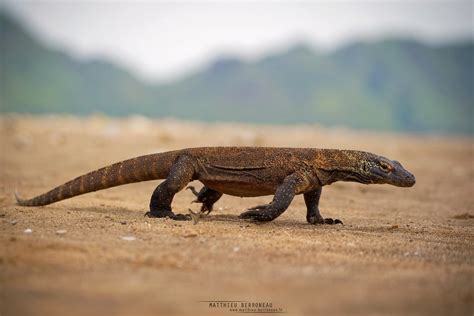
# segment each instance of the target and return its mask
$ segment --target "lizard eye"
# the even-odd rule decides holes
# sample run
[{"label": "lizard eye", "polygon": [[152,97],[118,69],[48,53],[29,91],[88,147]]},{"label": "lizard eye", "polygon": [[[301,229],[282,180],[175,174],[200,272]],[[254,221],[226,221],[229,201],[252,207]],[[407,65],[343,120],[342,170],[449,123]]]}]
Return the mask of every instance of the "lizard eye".
[{"label": "lizard eye", "polygon": [[387,164],[388,163],[381,162],[380,165],[381,170],[382,170],[387,173],[391,172],[393,168],[391,168],[393,167]]}]

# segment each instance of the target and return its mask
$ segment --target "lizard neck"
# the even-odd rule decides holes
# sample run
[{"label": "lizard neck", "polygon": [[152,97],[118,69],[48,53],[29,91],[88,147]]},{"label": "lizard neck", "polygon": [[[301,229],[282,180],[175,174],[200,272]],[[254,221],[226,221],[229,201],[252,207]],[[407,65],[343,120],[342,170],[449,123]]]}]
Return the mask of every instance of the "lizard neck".
[{"label": "lizard neck", "polygon": [[322,185],[328,185],[337,181],[356,182],[365,184],[372,183],[372,182],[362,170],[366,157],[371,153],[349,150],[318,150],[313,157],[312,162],[313,169]]},{"label": "lizard neck", "polygon": [[331,170],[317,169],[316,173],[318,178],[321,185],[329,185],[333,183],[338,181],[351,182],[355,182],[363,184],[369,184],[373,182],[368,178],[362,174],[357,172],[345,170]]}]

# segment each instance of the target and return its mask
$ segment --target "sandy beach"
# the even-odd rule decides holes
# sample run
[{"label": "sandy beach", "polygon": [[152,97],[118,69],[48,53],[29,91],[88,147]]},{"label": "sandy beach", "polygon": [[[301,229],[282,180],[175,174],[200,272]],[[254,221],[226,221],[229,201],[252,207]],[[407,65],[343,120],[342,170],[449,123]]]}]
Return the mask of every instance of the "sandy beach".
[{"label": "sandy beach", "polygon": [[[474,143],[470,138],[379,133],[313,126],[263,126],[223,123],[200,123],[169,120],[149,120],[142,117],[115,119],[99,116],[80,118],[63,116],[55,117],[4,116],[0,120],[1,139],[0,172],[0,315],[164,315],[193,314],[229,315],[258,305],[291,315],[472,315],[474,307]],[[145,218],[151,192],[160,181],[154,181],[128,185],[88,194],[46,206],[28,208],[15,205],[14,194],[15,188],[23,197],[31,197],[42,193],[77,176],[115,162],[140,155],[189,147],[218,146],[277,146],[355,149],[373,152],[399,161],[417,177],[417,184],[411,188],[399,188],[386,185],[367,186],[354,183],[338,183],[322,188],[321,209],[323,216],[342,219],[344,225],[308,225],[305,219],[306,210],[302,196],[297,196],[287,211],[275,221],[263,225],[239,220],[238,215],[249,207],[269,202],[272,197],[244,198],[225,196],[216,204],[215,211],[198,223]],[[177,195],[173,203],[174,212],[186,213],[189,208],[198,209],[189,190],[184,190]]]}]

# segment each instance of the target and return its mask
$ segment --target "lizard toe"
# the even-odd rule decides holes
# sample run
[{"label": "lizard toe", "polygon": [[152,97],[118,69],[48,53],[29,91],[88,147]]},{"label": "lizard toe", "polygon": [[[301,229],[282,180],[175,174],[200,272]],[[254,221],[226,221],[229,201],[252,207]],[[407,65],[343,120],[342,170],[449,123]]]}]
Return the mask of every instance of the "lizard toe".
[{"label": "lizard toe", "polygon": [[165,218],[167,217],[174,220],[180,220],[178,221],[185,220],[191,220],[191,216],[188,214],[175,214],[170,210],[163,210],[155,211],[157,210],[152,210],[147,212],[143,215],[146,217],[153,218]]},{"label": "lizard toe", "polygon": [[199,193],[200,192],[196,191],[195,187],[190,185],[191,186],[187,186],[186,189],[186,190],[190,190],[196,197],[199,197]]},{"label": "lizard toe", "polygon": [[201,207],[200,213],[204,215],[209,215],[213,210],[213,205],[209,205],[205,203],[203,203]]},{"label": "lizard toe", "polygon": [[239,215],[239,218],[244,219],[246,219],[261,222],[266,222],[270,221],[274,219],[268,212],[263,211],[249,210]]},{"label": "lizard toe", "polygon": [[339,224],[343,225],[343,222],[339,219],[325,218],[319,217],[313,216],[315,217],[308,217],[307,219],[308,223],[313,224],[325,224],[332,225]]},{"label": "lizard toe", "polygon": [[307,217],[307,222],[311,224],[317,225],[318,224],[324,224],[325,222],[324,223],[324,218],[323,218],[320,216],[311,216]]},{"label": "lizard toe", "polygon": [[324,220],[324,224],[334,225],[332,224],[334,224],[334,220],[331,218],[325,218]]}]

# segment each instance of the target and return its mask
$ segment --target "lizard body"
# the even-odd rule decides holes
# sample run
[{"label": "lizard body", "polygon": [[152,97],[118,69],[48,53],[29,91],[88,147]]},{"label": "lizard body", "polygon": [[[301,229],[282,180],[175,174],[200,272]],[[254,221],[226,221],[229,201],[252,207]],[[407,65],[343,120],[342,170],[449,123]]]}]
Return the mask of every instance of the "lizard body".
[{"label": "lizard body", "polygon": [[197,179],[205,185],[198,193],[191,188],[197,197],[196,201],[202,203],[201,212],[211,212],[215,202],[224,194],[247,197],[274,195],[273,201],[269,204],[255,207],[241,214],[241,218],[262,221],[269,221],[275,219],[287,209],[295,195],[303,193],[307,209],[307,221],[311,223],[332,223],[332,219],[325,219],[320,215],[318,206],[322,187],[337,181],[349,181],[367,184],[378,183],[406,187],[414,185],[415,177],[397,162],[368,152],[347,150],[301,148],[240,147],[203,147],[185,149],[142,156],[116,163],[78,177],[46,193],[30,199],[22,199],[16,196],[18,204],[24,206],[38,206],[45,205],[86,193],[130,183],[160,179],[166,179],[153,192],[150,202],[150,211],[145,214],[151,217],[167,217],[177,220],[188,220],[191,216],[172,213],[171,203],[175,194],[186,187],[189,182]]}]

